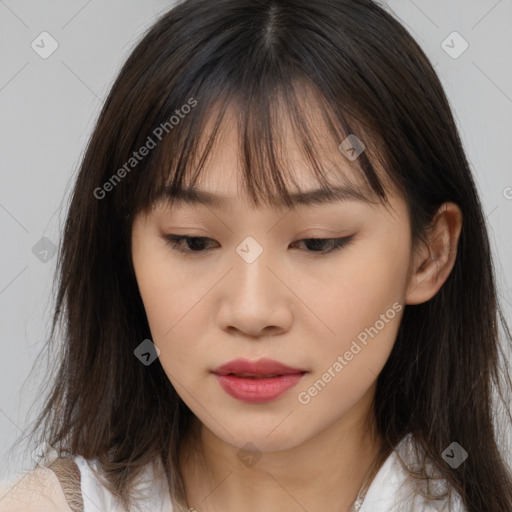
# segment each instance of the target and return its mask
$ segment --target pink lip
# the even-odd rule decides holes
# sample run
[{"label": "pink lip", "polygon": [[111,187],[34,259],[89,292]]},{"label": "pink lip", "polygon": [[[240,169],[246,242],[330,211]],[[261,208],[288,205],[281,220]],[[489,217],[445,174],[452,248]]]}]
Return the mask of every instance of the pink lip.
[{"label": "pink lip", "polygon": [[[297,384],[306,371],[302,369],[293,368],[274,360],[263,359],[253,362],[242,359],[236,359],[221,366],[213,371],[223,390],[231,396],[242,401],[250,403],[261,403],[275,399]],[[271,377],[261,377],[261,376],[275,375]]]}]

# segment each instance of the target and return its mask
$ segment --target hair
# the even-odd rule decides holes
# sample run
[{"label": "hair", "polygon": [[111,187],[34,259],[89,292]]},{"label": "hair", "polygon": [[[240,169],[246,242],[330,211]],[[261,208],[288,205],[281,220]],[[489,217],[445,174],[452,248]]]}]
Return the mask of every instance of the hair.
[{"label": "hair", "polygon": [[[57,262],[57,290],[48,349],[61,340],[50,389],[30,435],[42,427],[44,438],[58,452],[98,459],[105,474],[105,483],[127,507],[134,505],[131,485],[144,466],[160,456],[176,508],[185,506],[185,492],[179,469],[179,450],[195,417],[173,388],[158,359],[147,367],[134,356],[134,349],[151,334],[131,261],[131,228],[135,215],[148,211],[167,189],[172,196],[199,177],[228,108],[237,113],[241,170],[247,195],[254,204],[276,204],[276,198],[291,207],[285,178],[286,167],[279,156],[282,113],[288,115],[298,140],[320,183],[329,189],[327,174],[337,167],[334,162],[327,170],[310,123],[312,108],[317,110],[336,146],[354,133],[367,147],[350,165],[371,193],[385,205],[387,196],[382,178],[389,178],[408,204],[413,244],[425,243],[428,227],[440,205],[451,200],[462,210],[463,221],[454,268],[437,294],[425,303],[405,306],[394,347],[378,379],[373,409],[376,427],[383,440],[379,460],[383,461],[405,435],[412,432],[418,453],[425,453],[443,478],[458,492],[468,512],[509,512],[512,508],[512,476],[499,448],[496,406],[502,403],[511,419],[506,393],[512,387],[498,327],[503,326],[503,342],[510,343],[512,338],[497,299],[494,269],[482,206],[444,89],[427,57],[399,20],[372,0],[185,0],[160,17],[146,32],[121,69],[104,104],[84,154],[72,194]],[[470,454],[456,470],[448,467],[441,454],[455,440]],[[413,479],[430,480],[425,467],[411,472]],[[133,154],[144,146],[151,148],[143,158]],[[212,128],[206,145],[201,145],[207,125]],[[433,500],[439,497],[431,489],[424,495]]]}]

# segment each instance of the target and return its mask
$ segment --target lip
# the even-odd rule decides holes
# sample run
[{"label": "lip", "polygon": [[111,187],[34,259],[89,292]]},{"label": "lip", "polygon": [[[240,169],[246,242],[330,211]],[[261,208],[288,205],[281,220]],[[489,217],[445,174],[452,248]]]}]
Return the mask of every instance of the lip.
[{"label": "lip", "polygon": [[238,358],[218,367],[212,372],[218,375],[227,375],[232,374],[236,375],[241,374],[256,375],[286,375],[306,372],[306,370],[288,366],[278,361],[270,359],[264,358],[254,361]]},{"label": "lip", "polygon": [[251,361],[243,359],[236,359],[218,367],[213,372],[223,390],[235,399],[250,403],[261,403],[273,400],[280,396],[298,383],[307,370],[294,368],[274,360],[268,359],[262,359],[255,361]]}]

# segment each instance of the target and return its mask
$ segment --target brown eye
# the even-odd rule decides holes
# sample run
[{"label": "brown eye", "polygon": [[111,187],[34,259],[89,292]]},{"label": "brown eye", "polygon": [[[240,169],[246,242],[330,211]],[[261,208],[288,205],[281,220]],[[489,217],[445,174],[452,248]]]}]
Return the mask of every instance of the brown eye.
[{"label": "brown eye", "polygon": [[[167,241],[173,248],[179,252],[186,253],[194,253],[203,252],[209,248],[205,246],[207,240],[213,241],[212,239],[205,237],[192,237],[184,235],[177,235],[169,234],[164,237]],[[185,244],[185,248],[184,248],[183,241]]]},{"label": "brown eye", "polygon": [[325,254],[332,252],[343,247],[348,244],[354,235],[350,235],[352,236],[341,238],[331,238],[327,239],[317,238],[312,238],[299,240],[297,243],[303,242],[308,248],[309,246],[308,252],[315,252]]},{"label": "brown eye", "polygon": [[[168,244],[175,250],[182,253],[187,253],[191,254],[204,252],[213,247],[208,247],[208,242],[216,242],[209,237],[196,237],[184,235],[179,235],[169,234],[164,236]],[[332,252],[345,246],[350,242],[354,235],[342,238],[311,238],[299,240],[294,244],[304,243],[306,247],[306,251],[314,253],[325,254]]]}]

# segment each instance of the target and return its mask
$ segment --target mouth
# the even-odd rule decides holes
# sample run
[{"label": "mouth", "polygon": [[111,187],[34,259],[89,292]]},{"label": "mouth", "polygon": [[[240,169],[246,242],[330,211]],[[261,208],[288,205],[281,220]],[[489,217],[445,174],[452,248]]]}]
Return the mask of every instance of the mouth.
[{"label": "mouth", "polygon": [[265,379],[279,377],[281,377],[285,374],[275,374],[265,375],[255,374],[235,373],[224,374],[226,375],[240,378],[259,379]]},{"label": "mouth", "polygon": [[222,389],[233,398],[249,403],[262,403],[276,399],[298,383],[307,371],[303,369],[291,367],[277,361],[268,359],[263,359],[253,362],[241,359],[237,359],[217,368],[213,372]]},{"label": "mouth", "polygon": [[218,375],[232,375],[246,378],[269,378],[279,376],[301,373],[305,373],[306,370],[289,366],[275,360],[262,358],[256,361],[252,361],[244,359],[236,359],[218,367],[212,372]]}]

